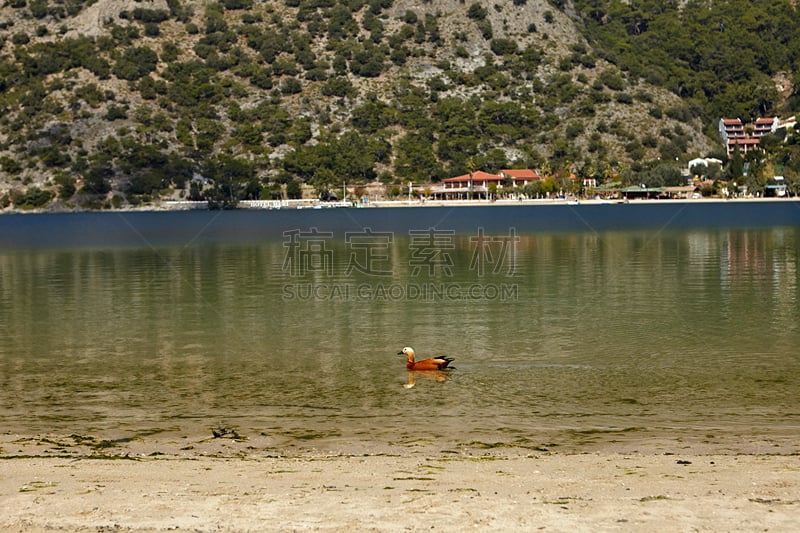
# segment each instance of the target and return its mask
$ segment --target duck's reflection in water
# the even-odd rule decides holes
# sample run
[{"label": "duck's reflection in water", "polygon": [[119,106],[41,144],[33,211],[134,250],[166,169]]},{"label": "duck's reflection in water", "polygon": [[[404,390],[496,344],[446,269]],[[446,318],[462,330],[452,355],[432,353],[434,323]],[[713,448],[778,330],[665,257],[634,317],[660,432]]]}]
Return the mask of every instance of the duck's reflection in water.
[{"label": "duck's reflection in water", "polygon": [[439,370],[427,370],[419,371],[407,370],[407,381],[404,385],[404,388],[411,388],[415,386],[417,382],[417,379],[426,379],[438,382],[440,383],[446,381],[449,377],[449,371]]}]

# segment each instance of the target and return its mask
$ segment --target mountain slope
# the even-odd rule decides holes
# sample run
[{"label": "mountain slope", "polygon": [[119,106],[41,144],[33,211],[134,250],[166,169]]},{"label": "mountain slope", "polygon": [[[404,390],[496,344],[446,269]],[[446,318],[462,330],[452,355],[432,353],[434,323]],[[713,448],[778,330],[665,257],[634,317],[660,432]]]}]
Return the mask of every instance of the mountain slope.
[{"label": "mountain slope", "polygon": [[709,114],[683,95],[631,68],[630,42],[627,55],[604,47],[619,45],[599,28],[585,2],[551,4],[543,0],[498,0],[490,5],[449,0],[354,0],[344,3],[327,0],[252,1],[104,0],[96,1],[10,0],[0,12],[0,182],[0,206],[120,206],[169,197],[214,198],[264,198],[296,192],[299,181],[323,190],[343,182],[426,183],[478,168],[490,171],[513,166],[528,167],[559,177],[573,172],[602,179],[647,170],[649,162],[683,160],[722,151],[709,126]]}]

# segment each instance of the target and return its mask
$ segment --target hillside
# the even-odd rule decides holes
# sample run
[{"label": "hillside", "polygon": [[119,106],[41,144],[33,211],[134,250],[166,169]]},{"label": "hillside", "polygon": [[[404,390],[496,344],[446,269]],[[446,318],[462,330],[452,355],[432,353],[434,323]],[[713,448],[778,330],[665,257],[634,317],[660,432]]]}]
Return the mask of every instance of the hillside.
[{"label": "hillside", "polygon": [[[731,49],[696,50],[695,59],[681,57],[681,40],[697,33],[687,25],[665,23],[690,9],[713,16],[714,4],[644,2],[635,7],[618,2],[500,0],[490,3],[455,0],[299,0],[267,1],[5,0],[0,15],[0,207],[94,208],[143,204],[163,198],[265,198],[297,194],[301,183],[321,190],[377,180],[388,185],[386,194],[399,193],[401,183],[427,184],[477,168],[489,171],[523,166],[557,178],[572,173],[604,179],[648,173],[662,161],[683,161],[724,151],[714,131],[719,114],[786,113],[796,108],[800,51],[795,8],[787,1],[737,3],[757,6],[758,32],[768,24],[778,41],[762,38],[772,57],[763,60],[754,49],[754,67],[744,61],[740,41],[730,40]],[[709,72],[731,70],[731,51],[737,51],[740,81],[709,79]],[[738,27],[735,10],[724,20],[728,27]],[[757,104],[749,105],[758,89]]]}]

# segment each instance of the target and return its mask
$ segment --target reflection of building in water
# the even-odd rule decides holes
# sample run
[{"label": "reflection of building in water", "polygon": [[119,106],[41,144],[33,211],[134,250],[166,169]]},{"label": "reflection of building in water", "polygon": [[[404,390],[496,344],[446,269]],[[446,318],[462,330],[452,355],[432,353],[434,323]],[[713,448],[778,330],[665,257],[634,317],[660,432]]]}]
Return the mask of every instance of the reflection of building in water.
[{"label": "reflection of building in water", "polygon": [[[688,251],[689,270],[693,278],[699,277],[704,280],[706,276],[712,269],[715,276],[717,271],[717,255],[719,248],[719,238],[717,234],[706,232],[689,232],[686,237],[686,244]],[[709,270],[708,266],[713,263],[714,268]]]},{"label": "reflection of building in water", "polygon": [[773,251],[771,264],[771,268],[775,281],[773,285],[773,297],[782,307],[786,304],[790,309],[797,305],[797,286],[798,280],[797,261],[799,251],[795,242],[790,238],[797,233],[781,230],[776,230],[771,233],[773,237],[772,247]]},{"label": "reflection of building in water", "polygon": [[731,281],[742,280],[754,281],[763,278],[768,278],[767,265],[766,234],[762,232],[727,232],[724,244],[725,253],[722,257],[727,275]]},{"label": "reflection of building in water", "polygon": [[771,296],[782,304],[793,304],[796,297],[797,281],[797,250],[790,237],[796,233],[794,231],[777,228],[771,231],[731,231],[726,234],[722,244],[723,248],[720,258],[721,281],[723,288],[734,288],[738,285],[745,284],[757,288],[763,297]]}]

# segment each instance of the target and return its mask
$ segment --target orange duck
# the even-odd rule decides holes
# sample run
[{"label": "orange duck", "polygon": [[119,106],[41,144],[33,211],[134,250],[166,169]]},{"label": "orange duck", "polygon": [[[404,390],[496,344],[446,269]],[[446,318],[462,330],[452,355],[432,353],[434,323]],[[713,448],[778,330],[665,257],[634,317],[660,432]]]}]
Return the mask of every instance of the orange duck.
[{"label": "orange duck", "polygon": [[419,361],[415,361],[415,353],[412,347],[404,347],[397,355],[407,355],[407,369],[416,371],[429,370],[442,370],[447,368],[448,366],[454,359],[449,357],[430,358]]}]

